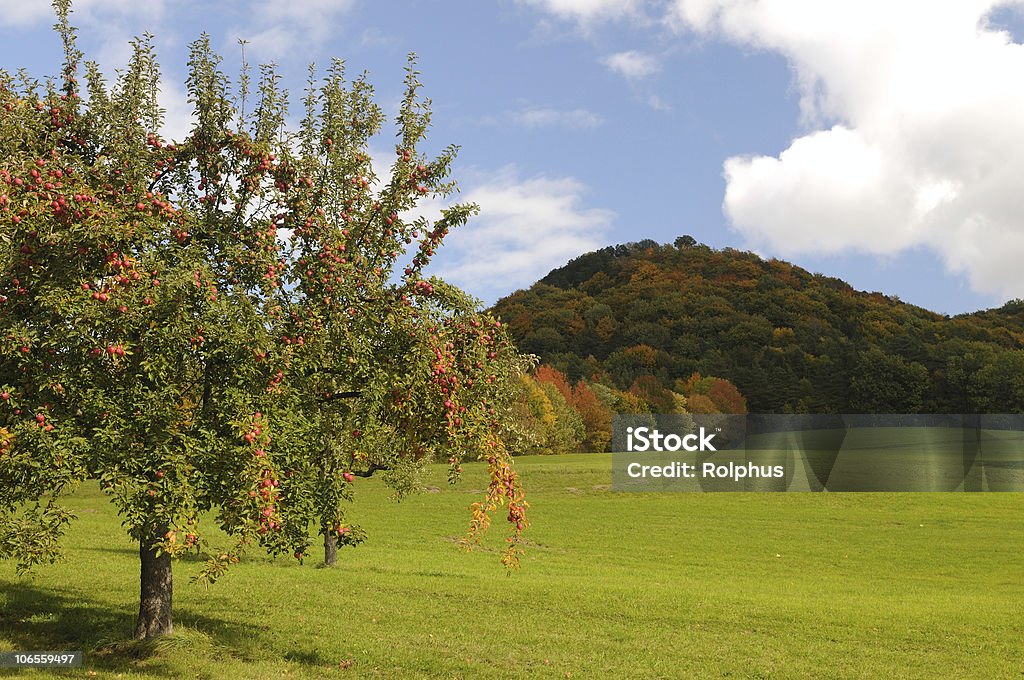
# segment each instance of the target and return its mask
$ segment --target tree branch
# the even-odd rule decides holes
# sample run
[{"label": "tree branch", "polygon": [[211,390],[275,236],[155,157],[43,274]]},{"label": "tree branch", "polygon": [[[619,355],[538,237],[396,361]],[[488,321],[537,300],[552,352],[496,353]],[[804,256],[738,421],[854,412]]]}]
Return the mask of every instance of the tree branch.
[{"label": "tree branch", "polygon": [[347,399],[358,398],[362,396],[362,391],[344,391],[326,395],[321,402],[328,402],[343,399]]},{"label": "tree branch", "polygon": [[376,471],[390,471],[393,469],[389,466],[382,466],[375,463],[371,463],[368,469],[364,471],[353,471],[352,474],[356,476],[367,478],[371,477]]}]

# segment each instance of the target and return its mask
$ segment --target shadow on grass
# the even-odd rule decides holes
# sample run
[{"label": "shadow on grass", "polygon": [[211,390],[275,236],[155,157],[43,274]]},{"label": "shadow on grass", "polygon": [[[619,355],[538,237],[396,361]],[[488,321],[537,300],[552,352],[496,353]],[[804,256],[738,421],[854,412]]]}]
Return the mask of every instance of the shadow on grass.
[{"label": "shadow on grass", "polygon": [[95,552],[107,554],[129,556],[133,558],[138,557],[139,551],[138,547],[127,548],[129,547],[121,548],[90,546],[81,549],[90,552]]},{"label": "shadow on grass", "polygon": [[[119,556],[129,557],[137,560],[139,553],[138,547],[125,548],[103,547],[92,546],[81,549],[85,551],[101,553]],[[188,563],[204,563],[209,559],[209,555],[203,553],[197,554],[193,552],[185,552],[174,557],[175,562]],[[242,561],[253,561],[244,558]]]},{"label": "shadow on grass", "polygon": [[[239,624],[196,614],[185,608],[175,610],[175,630],[172,635],[151,640],[132,641],[135,612],[96,601],[75,592],[40,588],[29,583],[0,581],[0,639],[6,640],[15,651],[84,651],[84,668],[120,672],[136,671],[161,677],[181,677],[181,665],[172,661],[185,655],[200,659],[232,658],[244,662],[267,658],[266,645],[260,643],[260,636],[270,629],[258,624]],[[323,667],[326,662],[315,654],[288,655],[288,660]],[[82,677],[82,668],[47,671],[55,676]],[[20,670],[0,669],[0,677],[17,675]]]}]

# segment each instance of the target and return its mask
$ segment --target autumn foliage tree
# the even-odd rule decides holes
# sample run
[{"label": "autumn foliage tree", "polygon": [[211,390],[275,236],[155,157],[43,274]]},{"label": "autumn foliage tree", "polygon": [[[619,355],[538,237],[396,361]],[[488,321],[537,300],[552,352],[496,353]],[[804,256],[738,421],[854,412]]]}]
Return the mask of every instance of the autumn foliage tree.
[{"label": "autumn foliage tree", "polygon": [[732,414],[739,415],[747,413],[746,399],[732,383],[725,379],[712,376],[703,376],[699,373],[694,373],[682,385],[682,391],[686,398],[686,407],[691,413],[708,414]]},{"label": "autumn foliage tree", "polygon": [[584,425],[580,415],[555,386],[532,376],[524,375],[516,389],[512,393],[514,403],[502,432],[506,444],[513,452],[521,454],[559,454],[577,451],[584,437]]},{"label": "autumn foliage tree", "polygon": [[[200,578],[213,581],[252,546],[301,558],[309,551],[311,527],[323,534],[326,550],[362,537],[341,512],[357,477],[384,471],[392,485],[408,491],[416,465],[439,455],[449,462],[454,480],[467,456],[487,459],[491,476],[486,495],[472,510],[470,541],[478,540],[498,506],[506,506],[510,532],[504,562],[515,565],[526,523],[526,502],[499,433],[506,383],[526,368],[500,324],[459,291],[422,273],[450,230],[466,222],[474,206],[452,206],[435,222],[408,217],[420,199],[450,196],[453,147],[430,160],[419,149],[429,123],[429,110],[411,68],[398,120],[394,162],[386,179],[373,174],[367,143],[382,127],[383,116],[365,79],[348,84],[337,61],[318,85],[312,71],[301,125],[295,132],[285,127],[288,100],[272,68],[262,68],[255,88],[245,68],[234,92],[205,36],[192,44],[187,89],[195,113],[192,131],[181,141],[162,140],[156,63],[150,37],[135,41],[132,59],[112,85],[76,50],[69,0],[55,1],[66,57],[63,74],[45,85],[0,71],[0,557],[17,558],[22,569],[58,558],[61,537],[72,517],[62,500],[86,479],[99,479],[140,548],[141,588],[136,638],[154,637],[171,631],[172,557],[191,552],[208,554]],[[233,538],[233,547],[211,551],[209,537],[217,529]]]},{"label": "autumn foliage tree", "polygon": [[572,398],[572,404],[580,415],[584,425],[586,436],[584,443],[584,448],[589,451],[598,452],[606,451],[611,443],[612,435],[612,413],[609,407],[600,399],[592,388],[581,380],[573,389]]}]

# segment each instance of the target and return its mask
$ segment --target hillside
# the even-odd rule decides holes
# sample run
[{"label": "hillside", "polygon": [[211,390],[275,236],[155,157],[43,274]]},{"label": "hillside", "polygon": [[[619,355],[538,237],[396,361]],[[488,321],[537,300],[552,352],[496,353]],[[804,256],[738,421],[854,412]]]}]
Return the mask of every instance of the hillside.
[{"label": "hillside", "polygon": [[695,372],[726,377],[740,388],[753,412],[1004,412],[1024,409],[1024,301],[1013,301],[1000,308],[950,318],[900,301],[897,297],[857,291],[842,280],[809,272],[789,263],[731,249],[715,250],[682,236],[673,246],[647,241],[609,247],[578,257],[531,286],[498,301],[493,308],[509,326],[522,351],[534,353],[575,380],[586,378],[626,389],[641,375],[652,375],[671,389]]}]

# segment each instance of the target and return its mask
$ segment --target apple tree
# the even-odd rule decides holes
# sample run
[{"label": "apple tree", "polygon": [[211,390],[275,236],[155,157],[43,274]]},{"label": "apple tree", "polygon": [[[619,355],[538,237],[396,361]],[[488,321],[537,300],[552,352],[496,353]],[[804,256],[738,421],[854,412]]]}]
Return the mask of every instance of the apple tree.
[{"label": "apple tree", "polygon": [[412,487],[417,466],[440,455],[451,464],[453,480],[467,456],[487,459],[491,478],[486,497],[474,506],[469,541],[477,540],[496,507],[507,506],[510,528],[505,563],[517,562],[527,503],[498,433],[507,381],[526,367],[499,323],[458,290],[422,272],[449,231],[467,221],[474,206],[453,205],[434,220],[414,216],[423,198],[448,196],[456,189],[449,176],[454,147],[429,160],[418,150],[429,124],[429,109],[411,68],[398,126],[395,161],[385,182],[374,176],[368,148],[384,119],[364,78],[347,85],[338,61],[318,87],[312,74],[298,131],[286,127],[287,97],[273,68],[263,67],[253,93],[247,68],[233,93],[206,36],[192,44],[187,87],[195,122],[185,139],[169,143],[160,136],[159,73],[150,36],[135,41],[131,61],[112,84],[76,50],[69,0],[54,2],[66,57],[62,75],[44,83],[0,71],[0,557],[16,558],[23,569],[60,557],[60,538],[73,517],[61,500],[85,480],[96,479],[112,500],[140,551],[141,583],[137,639],[168,633],[172,624],[172,557],[194,551],[209,557],[198,578],[214,581],[251,546],[302,557],[309,549],[311,525],[323,534],[327,551],[362,538],[341,511],[356,477],[382,470],[400,493]]},{"label": "apple tree", "polygon": [[494,488],[508,492],[510,523],[515,527],[505,561],[514,564],[525,509],[500,436],[498,414],[511,397],[507,383],[528,368],[526,359],[517,353],[499,321],[476,311],[477,303],[457,289],[423,273],[450,230],[464,223],[476,206],[455,204],[432,221],[416,212],[424,196],[449,196],[456,186],[448,179],[455,148],[451,146],[431,161],[416,152],[430,123],[429,103],[419,98],[417,75],[410,64],[398,120],[400,129],[387,179],[378,178],[370,161],[369,140],[379,132],[383,115],[363,77],[346,86],[343,64],[335,61],[320,89],[310,82],[301,129],[294,144],[280,148],[282,162],[291,170],[284,210],[278,213],[280,227],[293,233],[281,260],[279,294],[292,326],[284,342],[291,345],[298,379],[291,381],[302,411],[318,417],[306,458],[319,461],[319,488],[315,494],[328,564],[334,563],[337,543],[357,542],[361,534],[344,520],[341,502],[354,478],[382,470],[400,495],[414,486],[418,465],[442,456],[450,461],[453,481],[466,455],[488,459]]}]

